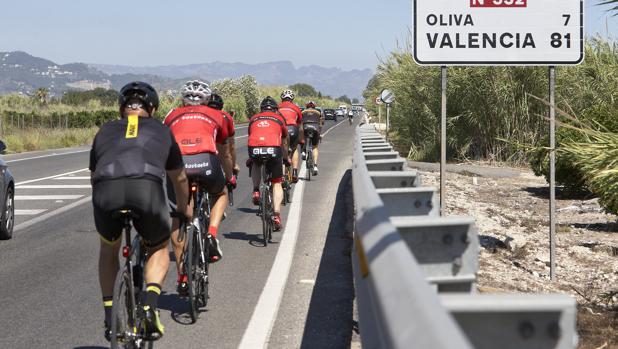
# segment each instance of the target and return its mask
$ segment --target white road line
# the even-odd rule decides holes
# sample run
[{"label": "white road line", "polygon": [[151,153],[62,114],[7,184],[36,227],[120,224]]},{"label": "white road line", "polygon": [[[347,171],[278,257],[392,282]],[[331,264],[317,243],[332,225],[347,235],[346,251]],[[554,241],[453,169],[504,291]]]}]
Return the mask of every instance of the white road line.
[{"label": "white road line", "polygon": [[323,137],[324,137],[332,130],[340,125],[347,120],[344,120],[340,122],[335,125],[326,131],[322,136]]},{"label": "white road line", "polygon": [[78,170],[64,173],[46,177],[30,180],[19,182],[14,185],[18,186],[30,183],[41,181],[58,177],[65,176],[81,172],[88,171],[87,167],[84,169]]},{"label": "white road line", "polygon": [[18,231],[26,228],[43,221],[47,219],[65,212],[70,210],[83,204],[92,201],[92,195],[87,197],[68,205],[60,208],[50,212],[44,214],[35,218],[19,224],[14,227],[14,231]]},{"label": "white road line", "polygon": [[89,176],[64,176],[62,177],[58,177],[52,178],[55,180],[89,180],[92,178]]},{"label": "white road line", "polygon": [[247,126],[242,126],[238,127],[235,127],[235,130],[244,129],[249,127]]},{"label": "white road line", "polygon": [[82,153],[91,151],[88,149],[89,150],[84,150],[76,151],[61,153],[55,153],[44,155],[31,157],[19,159],[4,161],[7,163],[11,163],[24,161],[28,160],[44,158],[51,157],[66,155]]},{"label": "white road line", "polygon": [[91,188],[91,185],[87,184],[89,185],[21,185],[16,188],[20,189],[87,189]]},{"label": "white road line", "polygon": [[249,137],[247,136],[249,135],[244,135],[244,136],[235,137],[235,139],[240,139]]},{"label": "white road line", "polygon": [[[292,204],[289,211],[285,228],[279,248],[272,267],[265,285],[262,291],[255,309],[238,348],[244,349],[265,348],[269,339],[279,308],[293,259],[300,226],[300,222],[305,181],[299,181],[296,185],[294,190]],[[299,177],[305,177],[306,173],[306,168],[303,163]]]},{"label": "white road line", "polygon": [[73,200],[78,199],[84,196],[85,195],[17,195],[13,198],[17,201],[22,201],[43,200]]},{"label": "white road line", "polygon": [[31,210],[25,209],[15,209],[15,213],[14,211],[15,216],[20,216],[37,215],[43,212],[47,211],[47,209],[29,209]]}]

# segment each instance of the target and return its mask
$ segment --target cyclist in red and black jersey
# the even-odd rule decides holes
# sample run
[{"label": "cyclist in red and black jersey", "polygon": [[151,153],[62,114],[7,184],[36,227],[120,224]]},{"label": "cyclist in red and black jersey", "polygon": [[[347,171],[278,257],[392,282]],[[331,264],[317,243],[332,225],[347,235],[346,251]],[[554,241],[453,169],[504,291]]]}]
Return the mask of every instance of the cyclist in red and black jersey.
[{"label": "cyclist in red and black jersey", "polygon": [[[266,166],[267,172],[270,176],[273,187],[274,215],[273,219],[275,227],[275,232],[281,230],[282,224],[280,215],[283,196],[282,181],[283,183],[283,163],[289,164],[288,153],[288,144],[289,140],[287,127],[284,117],[277,112],[278,107],[277,102],[270,96],[264,99],[261,103],[261,112],[253,116],[250,120],[248,132],[249,132],[248,145],[249,157],[253,159],[252,166],[253,194],[252,196],[254,204],[259,204],[260,199],[259,188],[261,177],[261,166]],[[256,156],[266,154],[272,157],[268,161],[261,163]]]},{"label": "cyclist in red and black jersey", "polygon": [[[225,172],[224,167],[231,173],[232,164],[229,149],[225,144],[227,140],[229,128],[221,112],[205,105],[210,101],[211,90],[207,84],[198,80],[187,82],[181,91],[183,106],[172,110],[166,117],[164,123],[169,126],[180,148],[189,180],[205,187],[211,198],[211,206],[210,225],[206,236],[210,241],[210,250],[211,262],[218,262],[222,257],[222,251],[217,237],[218,229],[228,203]],[[178,241],[179,225],[178,219],[173,220],[172,243],[177,262],[179,276],[178,285],[178,292],[186,295],[186,275],[183,275],[179,264],[186,241]],[[173,204],[173,196],[169,200]]]},{"label": "cyclist in red and black jersey", "polygon": [[279,104],[278,109],[279,113],[285,118],[289,135],[292,161],[293,173],[293,183],[298,183],[299,159],[298,145],[304,143],[304,137],[302,123],[302,111],[293,101],[295,97],[294,93],[290,90],[284,90],[281,94],[281,98],[282,102]]},{"label": "cyclist in red and black jersey", "polygon": [[234,188],[236,188],[236,177],[239,173],[240,169],[236,161],[235,137],[235,129],[234,116],[224,110],[223,111],[224,102],[223,98],[217,93],[212,93],[207,105],[212,108],[220,111],[225,119],[228,131],[228,140],[226,143],[229,150],[228,153],[231,157],[231,162],[233,165],[232,173],[227,172],[228,169],[224,168],[226,171],[226,176],[230,185]]}]

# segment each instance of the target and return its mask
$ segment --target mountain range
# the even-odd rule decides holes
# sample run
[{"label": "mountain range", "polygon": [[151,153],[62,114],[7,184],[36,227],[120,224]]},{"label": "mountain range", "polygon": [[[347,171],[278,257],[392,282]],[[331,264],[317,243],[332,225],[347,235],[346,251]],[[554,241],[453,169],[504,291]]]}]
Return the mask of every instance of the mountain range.
[{"label": "mountain range", "polygon": [[313,86],[324,94],[336,97],[343,95],[360,98],[367,83],[373,74],[370,69],[345,71],[338,68],[326,68],[314,65],[296,68],[290,61],[285,61],[256,64],[214,62],[202,64],[160,66],[152,67],[137,67],[113,65],[74,63],[61,65],[45,59],[32,56],[24,52],[0,52],[0,94],[19,92],[31,95],[37,88],[43,87],[49,89],[51,95],[59,95],[68,89],[86,90],[98,87],[118,89],[128,81],[141,80],[152,83],[156,88],[164,90],[174,90],[186,80],[197,78],[210,81],[226,78],[235,78],[245,75],[253,75],[261,85],[279,86],[305,82]]}]

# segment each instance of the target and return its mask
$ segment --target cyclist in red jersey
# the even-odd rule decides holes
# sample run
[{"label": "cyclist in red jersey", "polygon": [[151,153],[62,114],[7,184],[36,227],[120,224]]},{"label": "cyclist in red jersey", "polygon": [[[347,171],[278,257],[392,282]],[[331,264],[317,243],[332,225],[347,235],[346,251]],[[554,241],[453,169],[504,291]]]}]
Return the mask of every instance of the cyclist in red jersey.
[{"label": "cyclist in red jersey", "polygon": [[293,183],[298,183],[299,159],[298,145],[304,143],[304,137],[302,123],[302,111],[293,101],[295,96],[292,90],[284,90],[280,95],[282,102],[279,104],[278,109],[279,113],[285,118],[289,135],[290,143],[290,148],[292,151]]},{"label": "cyclist in red jersey", "polygon": [[[248,145],[249,157],[253,159],[252,164],[251,175],[253,182],[253,202],[257,205],[260,199],[259,188],[261,177],[261,166],[266,166],[267,173],[270,175],[273,186],[274,216],[273,219],[276,232],[282,229],[282,223],[280,214],[283,195],[282,183],[283,179],[283,163],[289,163],[288,154],[287,154],[289,138],[285,120],[286,119],[277,112],[278,107],[277,102],[270,96],[264,99],[261,103],[261,113],[256,114],[250,119]],[[271,159],[263,163],[257,160],[257,155],[269,154]]]},{"label": "cyclist in red jersey", "polygon": [[224,100],[218,93],[212,93],[207,105],[212,108],[218,110],[222,113],[228,129],[228,142],[227,140],[228,153],[231,158],[231,163],[233,167],[231,171],[224,166],[224,170],[229,184],[235,189],[237,185],[236,181],[236,177],[239,173],[240,169],[237,163],[235,144],[235,129],[234,116],[223,110]]},{"label": "cyclist in red jersey", "polygon": [[[225,173],[223,167],[232,168],[228,148],[224,145],[228,137],[228,128],[222,114],[216,110],[205,105],[210,101],[211,90],[207,84],[198,80],[187,82],[182,91],[182,98],[183,106],[172,110],[166,117],[164,123],[169,126],[180,148],[188,177],[191,182],[196,182],[201,186],[205,187],[211,198],[211,208],[210,225],[206,236],[210,241],[210,248],[211,262],[216,262],[222,258],[222,252],[217,238],[218,228],[228,203]],[[178,241],[179,225],[178,219],[173,219],[172,245],[176,259],[179,277],[178,282],[178,290],[180,295],[187,294],[187,276],[182,274],[180,263],[185,241]],[[169,195],[170,203],[174,204],[173,196]],[[172,188],[168,184],[168,194]],[[224,159],[224,165],[220,159]]]}]

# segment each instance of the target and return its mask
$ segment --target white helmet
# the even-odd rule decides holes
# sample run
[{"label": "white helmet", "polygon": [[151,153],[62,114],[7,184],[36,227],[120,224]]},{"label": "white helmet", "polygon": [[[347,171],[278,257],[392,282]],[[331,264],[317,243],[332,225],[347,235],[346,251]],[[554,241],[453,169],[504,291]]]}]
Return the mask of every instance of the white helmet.
[{"label": "white helmet", "polygon": [[209,100],[212,92],[208,84],[204,82],[196,80],[186,82],[182,89],[181,93],[184,104],[195,105],[205,105]]},{"label": "white helmet", "polygon": [[294,100],[295,96],[295,95],[292,90],[287,89],[289,90],[284,90],[281,94],[281,99],[283,100],[287,98],[287,99]]}]

